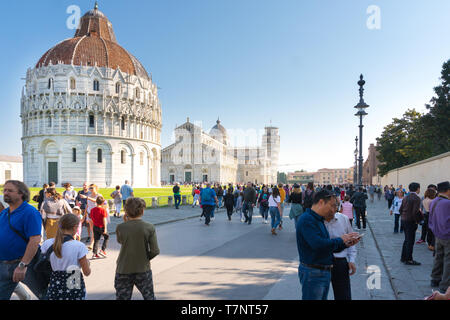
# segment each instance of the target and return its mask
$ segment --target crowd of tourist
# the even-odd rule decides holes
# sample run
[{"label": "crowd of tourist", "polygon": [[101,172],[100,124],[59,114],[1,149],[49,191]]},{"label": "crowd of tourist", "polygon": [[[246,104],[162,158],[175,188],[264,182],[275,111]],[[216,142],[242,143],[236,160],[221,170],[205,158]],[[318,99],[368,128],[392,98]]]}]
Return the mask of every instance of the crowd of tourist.
[{"label": "crowd of tourist", "polygon": [[[19,283],[24,283],[40,299],[86,299],[86,290],[83,277],[91,275],[90,260],[106,258],[109,237],[108,230],[110,215],[105,198],[99,193],[96,185],[85,183],[78,193],[70,184],[65,184],[63,193],[59,195],[53,183],[45,186],[34,199],[38,204],[38,210],[30,205],[30,191],[23,182],[10,180],[3,187],[4,196],[0,204],[0,300],[10,299],[13,292],[23,299],[31,298]],[[214,184],[194,185],[192,189],[193,207],[200,205],[205,226],[210,226],[217,208],[225,208],[229,222],[236,213],[241,222],[248,225],[252,225],[254,210],[259,210],[263,224],[270,224],[270,233],[274,236],[283,229],[283,216],[286,215],[295,222],[297,245],[300,260],[299,279],[302,286],[302,298],[306,300],[327,299],[331,283],[336,300],[351,300],[350,276],[356,273],[356,245],[364,235],[354,231],[367,228],[367,201],[381,201],[383,188],[374,185],[360,187],[323,185],[315,187],[313,183],[288,185],[248,184],[226,185]],[[394,233],[403,232],[405,237],[400,260],[407,265],[421,265],[413,259],[413,244],[427,243],[430,250],[434,252],[434,263],[431,275],[431,286],[440,289],[427,299],[449,299],[450,263],[448,254],[450,247],[450,185],[448,181],[433,185],[429,185],[421,198],[419,183],[411,183],[406,191],[402,186],[384,186],[384,197],[388,205],[388,214],[393,215]],[[142,220],[146,205],[144,200],[134,197],[133,189],[127,180],[122,187],[118,186],[110,195],[115,205],[115,216],[120,217],[121,205],[125,210],[123,221],[116,229],[117,242],[121,245],[114,284],[117,299],[131,299],[132,288],[136,286],[145,299],[155,299],[150,261],[160,253],[154,226]],[[51,267],[50,276],[45,280],[40,269],[35,267],[46,260]],[[173,189],[176,210],[180,207],[180,186],[176,183]],[[87,228],[88,237],[85,244],[80,242],[82,226]],[[415,234],[419,225],[423,226],[421,238],[415,243]],[[76,278],[73,287],[65,285]],[[92,249],[92,259],[86,257]],[[99,249],[99,242],[102,237],[103,241]]]}]

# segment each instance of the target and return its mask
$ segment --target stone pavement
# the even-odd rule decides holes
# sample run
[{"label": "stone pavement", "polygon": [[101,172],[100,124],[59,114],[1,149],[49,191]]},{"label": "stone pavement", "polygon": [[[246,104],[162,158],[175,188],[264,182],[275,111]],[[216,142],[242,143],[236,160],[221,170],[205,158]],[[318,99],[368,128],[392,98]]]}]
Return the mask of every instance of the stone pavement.
[{"label": "stone pavement", "polygon": [[[430,280],[430,276],[433,264],[433,253],[428,249],[428,245],[425,243],[414,245],[413,256],[414,260],[420,262],[421,266],[412,266],[403,264],[400,260],[404,237],[403,233],[394,234],[394,215],[390,216],[386,200],[382,199],[379,201],[375,199],[373,203],[367,200],[367,216],[369,224],[365,238],[371,233],[376,242],[377,249],[384,265],[379,265],[384,267],[382,274],[385,273],[387,277],[391,279],[391,287],[397,299],[404,300],[411,300],[422,299],[426,296],[431,294]],[[421,233],[421,226],[419,226],[416,235],[416,241],[420,239]]]}]

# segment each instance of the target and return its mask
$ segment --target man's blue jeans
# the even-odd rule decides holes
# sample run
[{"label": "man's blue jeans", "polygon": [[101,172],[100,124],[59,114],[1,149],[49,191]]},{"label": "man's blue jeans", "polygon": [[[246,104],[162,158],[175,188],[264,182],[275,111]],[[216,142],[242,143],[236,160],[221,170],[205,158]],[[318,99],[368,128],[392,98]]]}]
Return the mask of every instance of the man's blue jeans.
[{"label": "man's blue jeans", "polygon": [[251,224],[252,221],[253,209],[252,203],[248,202],[244,202],[243,204],[243,208],[242,208],[245,218],[246,221],[244,221],[249,223],[247,224]]},{"label": "man's blue jeans", "polygon": [[[11,296],[17,285],[17,283],[12,281],[14,272],[19,263],[19,262],[11,264],[0,263],[0,300],[10,300]],[[40,299],[44,299],[46,293],[45,286],[41,279],[37,278],[37,276],[33,269],[34,265],[34,261],[27,269],[26,276],[23,283],[27,285],[30,290]]]},{"label": "man's blue jeans", "polygon": [[327,300],[328,295],[330,286],[331,278],[331,271],[322,270],[314,268],[307,267],[301,264],[300,263],[298,273],[300,282],[302,286],[302,300]]},{"label": "man's blue jeans", "polygon": [[181,202],[181,195],[174,195],[175,206],[178,210],[178,208]]}]

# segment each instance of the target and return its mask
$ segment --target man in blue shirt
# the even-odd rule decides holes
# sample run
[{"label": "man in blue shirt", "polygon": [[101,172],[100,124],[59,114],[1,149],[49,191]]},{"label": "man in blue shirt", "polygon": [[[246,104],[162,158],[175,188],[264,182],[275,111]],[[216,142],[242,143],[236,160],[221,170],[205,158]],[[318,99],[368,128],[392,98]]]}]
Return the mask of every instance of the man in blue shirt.
[{"label": "man in blue shirt", "polygon": [[312,208],[306,210],[301,216],[297,224],[297,243],[300,261],[299,270],[299,277],[302,288],[302,300],[325,300],[327,299],[331,278],[331,270],[333,263],[333,254],[341,251],[348,247],[356,244],[359,240],[358,233],[345,234],[338,238],[331,239],[323,221],[331,221],[337,211],[337,199],[334,193],[324,189],[318,192],[314,196]]},{"label": "man in blue shirt", "polygon": [[207,182],[206,188],[202,189],[201,193],[200,194],[200,202],[202,206],[204,212],[205,218],[205,225],[209,226],[212,211],[216,208],[215,207],[218,203],[218,199],[214,190],[212,189],[211,188],[211,184]]},{"label": "man in blue shirt", "polygon": [[41,216],[37,210],[32,206],[28,204],[30,196],[30,192],[27,186],[21,181],[10,180],[5,183],[3,191],[4,195],[4,200],[10,207],[0,212],[0,300],[9,300],[14,290],[19,282],[24,282],[38,298],[42,299],[45,294],[45,287],[37,276],[33,269],[34,264],[36,261],[35,257],[41,241],[42,221]]},{"label": "man in blue shirt", "polygon": [[123,206],[125,206],[126,200],[130,197],[134,197],[134,191],[130,185],[128,180],[126,180],[124,185],[121,187],[120,192],[122,194]]}]

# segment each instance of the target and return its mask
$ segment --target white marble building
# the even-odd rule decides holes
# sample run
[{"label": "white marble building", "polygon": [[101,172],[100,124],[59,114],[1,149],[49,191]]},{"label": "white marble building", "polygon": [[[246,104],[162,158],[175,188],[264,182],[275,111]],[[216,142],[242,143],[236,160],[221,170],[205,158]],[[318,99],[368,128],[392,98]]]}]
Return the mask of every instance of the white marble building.
[{"label": "white marble building", "polygon": [[138,60],[117,43],[111,23],[96,5],[95,9],[89,11],[82,18],[74,37],[61,42],[47,51],[33,68],[27,69],[26,84],[22,93],[21,105],[24,182],[30,186],[40,186],[44,183],[54,181],[58,186],[66,182],[79,187],[85,181],[96,184],[100,187],[112,187],[123,184],[128,179],[134,187],[160,186],[160,167],[162,115],[156,85]]},{"label": "white marble building", "polygon": [[209,133],[204,132],[201,127],[190,122],[188,118],[186,123],[174,129],[175,143],[162,150],[161,178],[163,183],[184,182],[218,182],[223,184],[230,183],[243,183],[247,182],[273,184],[277,182],[277,175],[280,139],[277,127],[265,127],[261,145],[249,147],[234,147],[230,145],[230,139],[225,128],[221,124],[219,120]]},{"label": "white marble building", "polygon": [[0,155],[0,185],[2,185],[8,180],[16,180],[23,181],[23,166],[22,157],[18,156],[10,156]]}]

